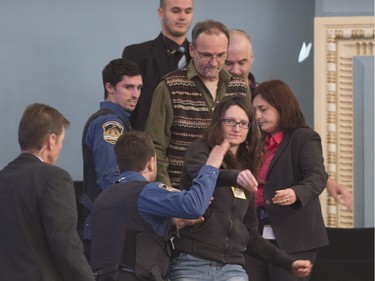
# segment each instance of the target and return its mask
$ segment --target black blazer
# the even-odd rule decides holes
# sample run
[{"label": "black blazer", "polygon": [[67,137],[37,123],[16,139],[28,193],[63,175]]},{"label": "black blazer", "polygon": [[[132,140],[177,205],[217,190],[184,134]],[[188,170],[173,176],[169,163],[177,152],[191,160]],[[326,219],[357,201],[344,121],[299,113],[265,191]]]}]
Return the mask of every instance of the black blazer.
[{"label": "black blazer", "polygon": [[[272,228],[274,232],[279,247],[288,253],[292,253],[314,249],[329,244],[321,211],[319,196],[326,186],[328,176],[325,170],[320,137],[316,132],[308,128],[301,128],[290,133],[286,133],[268,168],[264,188],[264,199],[265,207],[269,215]],[[276,190],[290,188],[292,188],[296,193],[298,200],[293,206],[281,206],[273,204],[271,200]]]},{"label": "black blazer", "polygon": [[61,168],[44,163],[35,156],[28,153],[23,153],[6,166],[0,173],[0,263],[1,267],[0,274],[0,280],[25,281],[93,281],[93,275],[88,263],[83,254],[83,247],[76,231],[77,213],[73,183],[69,174]]},{"label": "black blazer", "polygon": [[[142,69],[143,85],[140,98],[135,110],[132,114],[131,122],[133,127],[138,130],[143,130],[148,117],[152,99],[152,95],[154,90],[164,75],[178,68],[177,65],[170,62],[170,53],[163,41],[163,36],[161,32],[156,39],[137,44],[130,45],[124,48],[122,56],[123,57],[137,62]],[[187,56],[187,62],[189,62],[190,57],[187,49],[184,54]]]}]

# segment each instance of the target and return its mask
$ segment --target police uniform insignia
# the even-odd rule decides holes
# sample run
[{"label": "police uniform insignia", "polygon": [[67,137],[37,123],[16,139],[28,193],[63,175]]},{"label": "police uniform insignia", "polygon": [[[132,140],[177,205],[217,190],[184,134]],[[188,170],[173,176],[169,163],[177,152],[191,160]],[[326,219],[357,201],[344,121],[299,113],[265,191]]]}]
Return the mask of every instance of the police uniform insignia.
[{"label": "police uniform insignia", "polygon": [[103,136],[104,140],[112,144],[115,144],[117,140],[122,134],[124,130],[124,128],[119,122],[113,121],[109,121],[105,123],[104,123],[102,127],[103,127]]},{"label": "police uniform insignia", "polygon": [[161,188],[171,192],[180,192],[180,190],[172,187],[170,186],[165,185],[167,184],[161,184],[163,183],[159,184],[159,188]]}]

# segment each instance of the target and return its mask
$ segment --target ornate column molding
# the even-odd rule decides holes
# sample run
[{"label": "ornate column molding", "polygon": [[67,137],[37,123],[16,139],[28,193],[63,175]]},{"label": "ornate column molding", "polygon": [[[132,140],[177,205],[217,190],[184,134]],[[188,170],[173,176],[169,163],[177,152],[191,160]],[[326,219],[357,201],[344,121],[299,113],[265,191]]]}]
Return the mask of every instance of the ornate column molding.
[{"label": "ornate column molding", "polygon": [[[335,17],[333,18],[315,18],[314,35],[315,48],[314,53],[314,122],[315,130],[321,135],[326,167],[327,171],[332,179],[347,186],[352,193],[354,186],[353,147],[353,73],[352,66],[353,56],[374,56],[374,17]],[[344,205],[338,204],[325,191],[321,196],[322,207],[326,225],[330,227],[354,227],[354,214],[346,209]]]}]

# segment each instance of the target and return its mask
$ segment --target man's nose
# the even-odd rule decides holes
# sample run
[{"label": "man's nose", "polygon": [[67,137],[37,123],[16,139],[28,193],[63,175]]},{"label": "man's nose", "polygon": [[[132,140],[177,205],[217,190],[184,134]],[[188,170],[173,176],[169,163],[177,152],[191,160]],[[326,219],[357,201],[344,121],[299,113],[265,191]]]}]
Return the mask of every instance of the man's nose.
[{"label": "man's nose", "polygon": [[234,64],[232,67],[231,72],[236,75],[241,75],[241,73],[240,69],[238,65]]},{"label": "man's nose", "polygon": [[138,98],[139,98],[140,94],[141,94],[141,90],[139,89],[133,89],[132,92],[132,96]]}]

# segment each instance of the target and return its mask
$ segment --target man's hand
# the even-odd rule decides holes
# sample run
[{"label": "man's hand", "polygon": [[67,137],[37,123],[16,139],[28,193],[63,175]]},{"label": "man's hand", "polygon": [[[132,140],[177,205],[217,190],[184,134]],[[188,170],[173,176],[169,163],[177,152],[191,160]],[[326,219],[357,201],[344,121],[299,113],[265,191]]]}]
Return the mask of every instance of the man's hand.
[{"label": "man's hand", "polygon": [[258,183],[254,176],[251,172],[250,170],[242,170],[238,175],[237,180],[237,184],[244,189],[248,191],[253,193],[257,191]]},{"label": "man's hand", "polygon": [[186,226],[190,226],[204,221],[204,219],[205,218],[201,217],[197,219],[189,219],[175,218],[174,221],[175,224],[177,229],[179,230],[185,227]]},{"label": "man's hand", "polygon": [[214,146],[210,153],[206,162],[206,165],[210,165],[219,169],[221,165],[225,155],[227,152],[229,148],[229,144],[228,140],[224,139],[222,143],[219,145]]},{"label": "man's hand", "polygon": [[301,278],[308,276],[310,274],[312,267],[312,265],[310,261],[308,260],[296,260],[292,265],[292,273]]},{"label": "man's hand", "polygon": [[340,184],[335,182],[329,178],[327,182],[327,190],[330,195],[335,199],[337,203],[343,203],[351,212],[353,209],[353,197],[352,193],[348,190],[346,186]]}]

